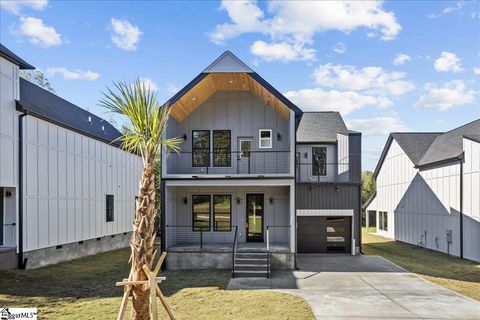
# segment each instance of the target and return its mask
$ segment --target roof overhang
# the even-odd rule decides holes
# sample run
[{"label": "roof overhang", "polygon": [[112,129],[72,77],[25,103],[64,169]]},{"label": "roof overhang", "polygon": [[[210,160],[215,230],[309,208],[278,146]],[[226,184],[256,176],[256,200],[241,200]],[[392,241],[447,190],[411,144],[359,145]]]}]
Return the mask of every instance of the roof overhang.
[{"label": "roof overhang", "polygon": [[297,117],[303,114],[301,110],[266,81],[237,58],[231,52],[227,51],[218,58],[208,67],[183,88],[169,100],[164,104],[171,108],[170,114],[178,123],[187,117],[216,92],[225,91],[251,92],[260,100],[285,119],[288,120],[292,110]]}]

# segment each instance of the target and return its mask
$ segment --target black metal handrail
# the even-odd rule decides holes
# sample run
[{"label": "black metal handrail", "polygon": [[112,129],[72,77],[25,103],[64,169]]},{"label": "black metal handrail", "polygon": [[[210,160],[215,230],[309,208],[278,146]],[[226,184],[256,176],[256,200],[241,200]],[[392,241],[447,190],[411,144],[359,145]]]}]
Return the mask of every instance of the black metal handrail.
[{"label": "black metal handrail", "polygon": [[323,163],[320,164],[308,162],[299,162],[297,161],[295,165],[296,175],[296,180],[300,182],[320,182],[349,181],[349,174],[350,166],[349,162],[345,162]]},{"label": "black metal handrail", "polygon": [[231,151],[227,149],[218,149],[213,151],[205,150],[206,151],[198,150],[196,152],[188,151],[181,151],[178,153],[170,153],[167,162],[167,172],[175,174],[193,173],[204,174],[284,174],[290,173],[290,150],[263,150],[241,151]]},{"label": "black metal handrail", "polygon": [[237,235],[238,231],[238,227],[236,226],[235,225],[234,239],[232,249],[232,278],[235,278],[235,259],[236,251],[238,244]]},{"label": "black metal handrail", "polygon": [[222,242],[218,241],[218,237],[222,237],[226,243],[234,242],[234,237],[236,232],[237,226],[233,226],[228,230],[214,230],[210,227],[204,227],[188,225],[166,225],[166,235],[167,245],[170,247],[178,245],[198,246],[202,249],[205,244],[217,244]]}]

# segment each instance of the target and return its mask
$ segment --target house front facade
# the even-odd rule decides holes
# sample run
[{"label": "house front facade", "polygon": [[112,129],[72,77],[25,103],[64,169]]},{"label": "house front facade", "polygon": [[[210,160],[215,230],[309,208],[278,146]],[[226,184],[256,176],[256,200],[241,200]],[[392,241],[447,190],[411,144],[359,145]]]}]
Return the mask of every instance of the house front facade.
[{"label": "house front facade", "polygon": [[480,261],[480,119],[447,132],[433,133],[392,133],[389,137],[374,173],[377,186],[376,194],[364,205],[368,226],[373,227],[377,234],[393,239],[475,261]]},{"label": "house front facade", "polygon": [[34,68],[0,44],[1,85],[0,118],[0,268],[32,268],[127,246],[130,240],[131,224],[135,210],[135,197],[142,164],[140,158],[119,148],[119,142],[111,143],[121,135],[111,124],[95,115],[19,77],[19,71]]},{"label": "house front facade", "polygon": [[230,268],[235,265],[237,274],[266,273],[264,269],[250,266],[255,262],[253,258],[266,259],[273,268],[294,268],[296,252],[340,252],[352,254],[358,253],[359,241],[358,227],[360,202],[360,160],[361,134],[347,130],[339,114],[331,112],[305,113],[229,51],[222,55],[167,102],[172,111],[167,130],[167,138],[178,137],[183,140],[180,153],[162,153],[162,248],[168,252],[166,268]]}]

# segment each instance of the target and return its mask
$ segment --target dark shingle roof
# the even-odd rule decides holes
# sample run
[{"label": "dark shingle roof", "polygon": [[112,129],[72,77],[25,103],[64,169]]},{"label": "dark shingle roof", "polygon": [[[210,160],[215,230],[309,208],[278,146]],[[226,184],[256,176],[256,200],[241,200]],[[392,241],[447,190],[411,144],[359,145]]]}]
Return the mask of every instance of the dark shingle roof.
[{"label": "dark shingle roof", "polygon": [[4,45],[0,44],[0,56],[9,61],[20,67],[20,69],[35,69],[35,67],[29,64],[24,60],[15,54],[7,48]]},{"label": "dark shingle roof", "polygon": [[417,165],[430,146],[437,137],[443,133],[391,133],[392,136],[397,142],[414,164]]},{"label": "dark shingle roof", "polygon": [[339,112],[305,112],[302,117],[297,132],[297,142],[304,143],[333,143],[337,142],[337,133],[348,135],[348,130]]},{"label": "dark shingle roof", "polygon": [[[118,147],[121,143],[120,141],[112,142],[122,134],[107,121],[57,96],[24,79],[20,78],[20,100],[16,102],[18,111],[26,111],[32,115],[50,122],[93,138],[113,145]],[[91,124],[89,121],[89,116],[91,119]]]},{"label": "dark shingle roof", "polygon": [[480,119],[479,119],[472,122],[447,132],[437,137],[436,138],[420,160],[417,166],[423,166],[429,164],[436,163],[457,158],[463,153],[463,137],[471,135],[474,137],[479,135],[480,131]]}]

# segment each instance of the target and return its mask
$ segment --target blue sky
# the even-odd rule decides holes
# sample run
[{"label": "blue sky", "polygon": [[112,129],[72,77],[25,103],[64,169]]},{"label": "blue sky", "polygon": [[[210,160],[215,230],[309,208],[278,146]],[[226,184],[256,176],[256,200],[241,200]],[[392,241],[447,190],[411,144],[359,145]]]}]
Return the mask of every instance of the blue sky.
[{"label": "blue sky", "polygon": [[236,2],[70,1],[1,1],[0,15],[0,39],[3,44],[46,74],[58,95],[101,116],[111,119],[97,104],[103,90],[114,81],[143,78],[156,90],[161,101],[166,100],[200,72],[225,50],[230,50],[304,110],[337,110],[341,112],[349,127],[363,132],[363,169],[374,169],[389,131],[446,131],[480,117],[479,97],[480,87],[480,3],[456,1],[420,2],[401,1],[391,2]]}]

